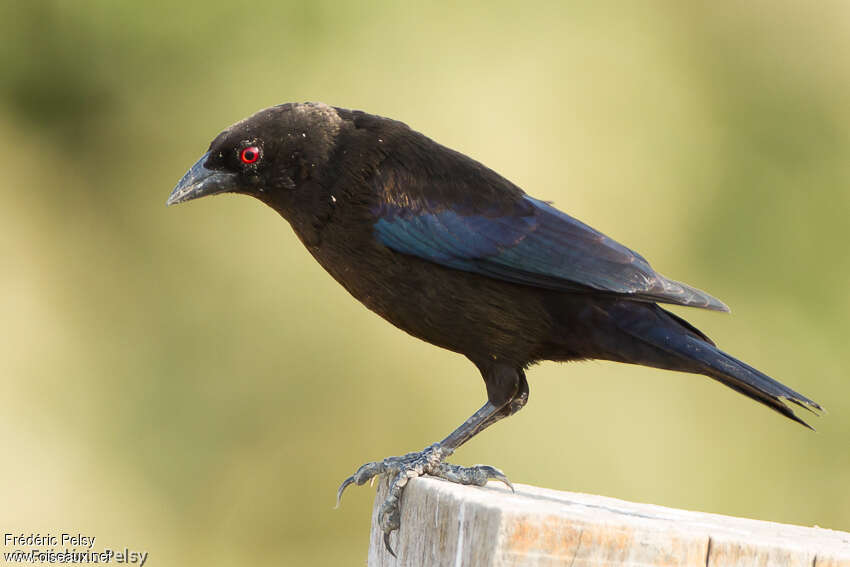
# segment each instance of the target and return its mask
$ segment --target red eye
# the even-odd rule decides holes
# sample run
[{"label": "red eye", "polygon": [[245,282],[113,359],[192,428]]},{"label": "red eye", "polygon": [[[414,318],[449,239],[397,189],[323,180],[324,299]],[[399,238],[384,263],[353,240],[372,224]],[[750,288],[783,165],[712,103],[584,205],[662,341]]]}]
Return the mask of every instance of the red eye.
[{"label": "red eye", "polygon": [[259,159],[260,155],[260,149],[255,146],[250,146],[243,149],[240,154],[240,158],[243,163],[248,164],[253,164]]}]

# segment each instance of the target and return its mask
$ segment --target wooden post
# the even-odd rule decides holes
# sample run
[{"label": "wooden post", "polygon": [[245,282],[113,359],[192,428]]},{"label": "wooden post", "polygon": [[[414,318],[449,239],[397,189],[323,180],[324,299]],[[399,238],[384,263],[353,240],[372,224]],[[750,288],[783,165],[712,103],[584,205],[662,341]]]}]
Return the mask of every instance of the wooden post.
[{"label": "wooden post", "polygon": [[606,497],[557,491],[518,484],[514,495],[502,485],[492,482],[485,488],[462,486],[431,478],[421,478],[410,481],[403,496],[401,529],[391,539],[398,560],[384,550],[383,535],[377,525],[377,513],[386,493],[386,481],[380,482],[373,511],[368,567],[459,566],[489,567],[541,566],[601,567],[605,566],[792,567],[850,567],[850,533],[673,509],[654,505],[633,503]]}]

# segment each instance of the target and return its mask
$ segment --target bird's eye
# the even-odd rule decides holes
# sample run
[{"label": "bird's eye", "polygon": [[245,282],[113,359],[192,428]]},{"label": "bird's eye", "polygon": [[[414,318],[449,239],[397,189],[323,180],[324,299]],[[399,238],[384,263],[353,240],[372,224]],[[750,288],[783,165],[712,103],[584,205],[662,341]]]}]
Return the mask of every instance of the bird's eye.
[{"label": "bird's eye", "polygon": [[240,158],[243,163],[248,164],[253,164],[259,159],[260,155],[260,149],[256,146],[250,146],[243,149],[240,154]]}]

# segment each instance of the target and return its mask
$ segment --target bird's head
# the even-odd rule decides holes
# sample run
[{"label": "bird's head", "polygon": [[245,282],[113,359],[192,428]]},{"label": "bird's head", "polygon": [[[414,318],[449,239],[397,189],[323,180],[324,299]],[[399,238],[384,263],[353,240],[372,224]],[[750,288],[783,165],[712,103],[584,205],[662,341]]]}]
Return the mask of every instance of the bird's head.
[{"label": "bird's head", "polygon": [[219,134],[211,143],[209,149],[189,170],[178,183],[167,200],[168,206],[204,196],[222,193],[239,193],[254,196],[263,200],[276,200],[276,193],[295,190],[304,180],[313,178],[324,166],[336,144],[336,139],[342,122],[335,108],[321,103],[295,103],[276,106],[262,110],[252,116],[233,125]]}]

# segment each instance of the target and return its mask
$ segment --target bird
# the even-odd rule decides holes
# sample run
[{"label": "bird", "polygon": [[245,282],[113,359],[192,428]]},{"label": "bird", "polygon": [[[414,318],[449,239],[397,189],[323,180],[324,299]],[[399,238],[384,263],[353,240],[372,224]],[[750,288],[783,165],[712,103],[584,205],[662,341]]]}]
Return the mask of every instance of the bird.
[{"label": "bird", "polygon": [[702,331],[660,305],[669,304],[726,312],[726,304],[696,288],[660,275],[641,255],[542,200],[536,199],[496,172],[464,154],[444,146],[397,120],[316,102],[279,104],[262,110],[222,131],[180,180],[167,199],[168,205],[226,192],[254,197],[280,213],[318,263],[357,300],[398,328],[426,342],[465,356],[478,370],[485,384],[486,403],[446,437],[421,450],[364,464],[338,487],[337,504],[347,486],[386,476],[389,489],[378,516],[386,548],[393,554],[390,535],[400,527],[401,497],[408,480],[424,474],[463,484],[482,486],[492,479],[514,488],[503,471],[489,465],[459,466],[446,461],[458,448],[486,428],[522,409],[529,402],[528,367],[545,360],[563,362],[597,359],[705,375],[811,429],[791,408],[796,405],[817,415],[822,406],[718,348]]}]

